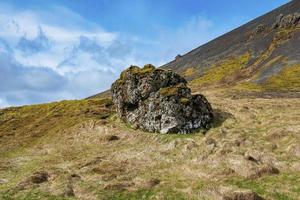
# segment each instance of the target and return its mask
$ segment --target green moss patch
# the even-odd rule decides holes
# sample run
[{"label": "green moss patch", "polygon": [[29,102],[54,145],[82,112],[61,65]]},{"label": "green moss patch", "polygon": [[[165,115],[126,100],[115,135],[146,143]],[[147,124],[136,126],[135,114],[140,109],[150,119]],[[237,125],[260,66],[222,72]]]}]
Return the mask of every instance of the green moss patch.
[{"label": "green moss patch", "polygon": [[274,76],[267,80],[265,87],[270,90],[280,90],[299,91],[300,89],[300,65],[294,65],[296,66],[292,66],[286,67],[278,74]]},{"label": "green moss patch", "polygon": [[163,69],[156,69],[153,65],[149,64],[146,65],[142,68],[141,68],[137,66],[131,66],[127,69],[122,72],[119,79],[116,82],[119,84],[123,84],[125,80],[128,73],[130,73],[134,75],[145,76],[155,71],[159,71]]},{"label": "green moss patch", "polygon": [[227,180],[226,182],[239,187],[240,188],[249,189],[255,192],[263,197],[267,199],[281,200],[285,199],[286,200],[292,200],[297,199],[300,195],[300,174],[298,173],[280,173],[282,174],[271,176],[267,176],[259,179],[251,180],[249,179],[247,180],[239,178],[235,178]]},{"label": "green moss patch", "polygon": [[179,94],[180,90],[186,88],[185,84],[182,83],[178,84],[179,85],[169,87],[161,88],[159,91],[162,96],[165,97],[173,96]]},{"label": "green moss patch", "polygon": [[55,134],[67,129],[77,124],[91,119],[102,120],[108,118],[112,112],[112,104],[111,99],[90,99],[88,100],[82,100],[64,101],[46,104],[35,105],[19,107],[13,107],[0,110],[0,152],[2,156],[14,152],[13,149],[21,148],[33,143],[37,139],[45,135]]},{"label": "green moss patch", "polygon": [[191,67],[187,69],[180,74],[185,77],[190,77],[194,75],[197,71],[197,69],[193,67]]},{"label": "green moss patch", "polygon": [[175,86],[176,87],[170,87],[162,88],[160,89],[160,93],[161,95],[166,97],[169,96],[173,96],[177,94],[178,94],[179,88]]},{"label": "green moss patch", "polygon": [[266,82],[261,84],[250,82],[244,82],[234,87],[234,89],[260,92],[267,91],[300,91],[300,65],[295,65],[293,66],[288,66],[286,67],[279,73],[270,77]]},{"label": "green moss patch", "polygon": [[182,104],[187,104],[191,101],[187,98],[181,98],[180,101]]},{"label": "green moss patch", "polygon": [[237,58],[234,58],[228,59],[219,64],[216,65],[204,72],[204,75],[199,78],[192,81],[191,84],[194,84],[200,86],[204,86],[212,84],[215,84],[219,82],[225,78],[230,76],[241,69],[248,63],[250,58],[250,55],[251,54],[247,53]]}]

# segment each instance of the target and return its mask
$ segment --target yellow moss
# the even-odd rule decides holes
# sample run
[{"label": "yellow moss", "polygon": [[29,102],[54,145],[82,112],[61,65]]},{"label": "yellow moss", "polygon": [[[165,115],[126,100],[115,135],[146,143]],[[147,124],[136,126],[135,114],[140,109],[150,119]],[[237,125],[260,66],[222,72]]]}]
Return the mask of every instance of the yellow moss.
[{"label": "yellow moss", "polygon": [[286,67],[278,74],[269,78],[265,84],[265,87],[270,90],[283,90],[296,91],[300,91],[300,65],[296,65],[294,66],[290,66]]},{"label": "yellow moss", "polygon": [[185,77],[189,77],[193,75],[194,75],[197,70],[193,67],[191,67],[187,69],[183,72],[182,73],[181,75]]},{"label": "yellow moss", "polygon": [[179,89],[178,87],[174,86],[175,87],[171,87],[161,88],[160,90],[160,94],[163,96],[173,96],[177,94]]},{"label": "yellow moss", "polygon": [[245,82],[238,85],[233,88],[236,89],[240,90],[259,91],[270,91],[274,90],[279,91],[300,91],[300,65],[296,65],[292,66],[288,66],[284,68],[281,72],[276,75],[272,76],[264,83],[260,84],[249,82]]},{"label": "yellow moss", "polygon": [[188,104],[189,103],[189,99],[187,98],[181,98],[180,101],[182,104]]},{"label": "yellow moss", "polygon": [[199,78],[192,81],[192,84],[200,85],[200,86],[217,83],[222,80],[222,79],[231,75],[243,68],[248,62],[250,58],[250,55],[251,54],[247,53],[237,58],[228,59],[217,65],[207,70],[204,74],[204,75]]},{"label": "yellow moss", "polygon": [[138,75],[142,76],[152,73],[154,71],[158,71],[163,69],[156,69],[153,65],[149,64],[148,64],[146,65],[142,68],[133,65],[128,68],[121,73],[120,78],[116,81],[119,85],[120,84],[124,83],[125,78],[127,73],[129,72],[134,75]]},{"label": "yellow moss", "polygon": [[156,69],[155,68],[153,65],[149,64],[146,65],[142,68],[139,70],[135,72],[138,74],[147,74],[152,72]]},{"label": "yellow moss", "polygon": [[259,85],[255,83],[249,82],[244,82],[240,84],[233,87],[233,89],[239,90],[254,91],[259,92],[263,90],[262,86]]}]

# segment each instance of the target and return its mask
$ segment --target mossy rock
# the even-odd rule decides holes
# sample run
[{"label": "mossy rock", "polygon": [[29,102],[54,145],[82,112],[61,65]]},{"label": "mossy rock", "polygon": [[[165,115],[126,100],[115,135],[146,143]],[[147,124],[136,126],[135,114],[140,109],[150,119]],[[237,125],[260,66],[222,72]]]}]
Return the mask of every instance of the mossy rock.
[{"label": "mossy rock", "polygon": [[127,74],[131,74],[143,77],[147,75],[152,73],[154,71],[158,71],[162,69],[156,69],[155,66],[151,65],[152,64],[147,64],[142,68],[133,65],[128,68],[121,73],[120,78],[116,81],[118,84],[122,84],[126,82],[125,81]]},{"label": "mossy rock", "polygon": [[160,89],[160,93],[161,95],[166,97],[169,96],[173,96],[177,94],[178,94],[178,92],[179,88],[177,87],[165,87],[167,88],[162,88]]},{"label": "mossy rock", "polygon": [[186,85],[182,83],[179,84],[175,86],[162,88],[159,91],[161,96],[165,97],[174,96],[178,94],[179,94],[180,90],[185,89],[186,87]]}]

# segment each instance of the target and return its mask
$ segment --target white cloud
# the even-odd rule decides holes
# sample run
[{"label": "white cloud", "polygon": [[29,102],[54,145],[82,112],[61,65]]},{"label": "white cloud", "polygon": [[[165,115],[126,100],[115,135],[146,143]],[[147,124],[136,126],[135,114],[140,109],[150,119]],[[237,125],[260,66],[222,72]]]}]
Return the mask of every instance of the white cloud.
[{"label": "white cloud", "polygon": [[65,99],[76,99],[86,97],[109,88],[111,84],[119,75],[124,68],[132,64],[141,65],[152,63],[159,66],[174,58],[176,54],[185,52],[210,39],[216,35],[213,23],[208,19],[201,17],[192,18],[189,22],[175,30],[159,29],[153,38],[145,38],[108,31],[68,9],[63,7],[52,7],[42,11],[32,10],[20,11],[12,7],[0,3],[0,53],[4,53],[0,58],[0,76],[2,82],[0,88],[0,106],[30,104]]},{"label": "white cloud", "polygon": [[[118,34],[106,31],[99,26],[88,21],[69,10],[61,7],[55,7],[57,14],[54,18],[46,10],[42,13],[35,11],[19,11],[14,8],[0,5],[0,22],[2,25],[0,28],[0,58],[1,85],[0,90],[0,106],[28,104],[63,99],[83,98],[109,88],[113,80],[116,79],[120,70],[116,70],[114,66],[116,58],[110,59],[109,57],[112,52],[108,53],[107,49],[118,40]],[[63,19],[66,26],[60,24],[58,18]],[[65,62],[64,66],[60,65]]]}]

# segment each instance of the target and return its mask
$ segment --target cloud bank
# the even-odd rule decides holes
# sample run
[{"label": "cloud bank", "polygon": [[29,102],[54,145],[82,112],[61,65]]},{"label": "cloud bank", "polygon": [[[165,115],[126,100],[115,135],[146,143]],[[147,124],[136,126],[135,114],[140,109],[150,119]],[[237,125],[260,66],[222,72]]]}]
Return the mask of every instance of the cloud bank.
[{"label": "cloud bank", "polygon": [[152,63],[159,66],[171,60],[179,53],[183,53],[221,33],[214,30],[214,26],[212,22],[202,17],[191,18],[183,27],[173,30],[158,28],[154,38],[145,38],[141,36],[129,35],[125,33],[108,31],[99,25],[92,22],[64,7],[54,6],[43,11],[29,10],[19,10],[8,5],[0,5],[0,91],[0,107],[56,101],[66,99],[78,99],[87,97],[109,88],[112,83],[123,69],[132,64],[141,65]]}]

